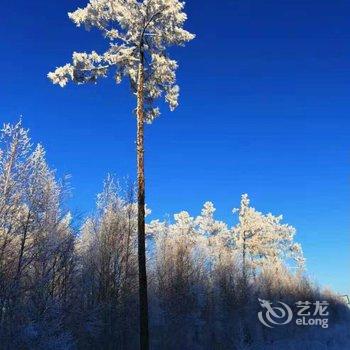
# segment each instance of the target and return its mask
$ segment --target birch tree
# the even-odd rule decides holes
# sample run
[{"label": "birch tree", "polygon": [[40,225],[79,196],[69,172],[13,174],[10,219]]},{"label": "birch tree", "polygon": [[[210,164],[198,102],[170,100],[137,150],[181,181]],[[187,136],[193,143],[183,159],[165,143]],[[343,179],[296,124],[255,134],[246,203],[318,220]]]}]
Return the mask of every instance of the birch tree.
[{"label": "birch tree", "polygon": [[109,47],[104,53],[100,54],[94,51],[90,53],[82,52],[74,52],[72,62],[65,65],[48,74],[49,79],[62,87],[66,85],[69,80],[79,84],[91,82],[96,82],[98,78],[106,77],[109,70],[113,68],[113,74],[117,85],[125,78],[129,80],[132,91],[136,96],[137,134],[137,173],[138,195],[138,244],[140,311],[140,343],[142,349],[148,349],[148,318],[147,285],[145,243],[145,188],[144,165],[144,123],[153,121],[160,113],[159,108],[155,106],[155,102],[163,96],[170,109],[174,110],[178,105],[179,88],[176,84],[175,72],[178,66],[176,61],[169,58],[167,54],[167,47],[175,45],[183,45],[194,38],[193,34],[182,28],[187,17],[183,10],[185,4],[178,0],[91,0],[85,8],[78,8],[75,12],[69,13],[69,18],[79,27],[83,25],[88,29],[94,27],[100,30],[105,38],[109,43]]}]

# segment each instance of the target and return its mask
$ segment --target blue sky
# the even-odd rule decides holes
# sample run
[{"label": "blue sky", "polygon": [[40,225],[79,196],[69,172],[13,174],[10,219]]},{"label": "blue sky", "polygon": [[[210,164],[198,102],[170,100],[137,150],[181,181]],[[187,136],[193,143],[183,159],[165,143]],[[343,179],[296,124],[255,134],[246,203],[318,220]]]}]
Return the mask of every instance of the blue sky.
[{"label": "blue sky", "polygon": [[[173,57],[179,61],[178,81],[181,87],[180,107],[172,113],[162,106],[162,116],[146,129],[146,157],[147,203],[153,209],[152,218],[185,209],[197,215],[204,201],[211,200],[216,204],[218,218],[232,222],[231,209],[238,206],[241,193],[248,192],[256,209],[284,215],[286,221],[298,229],[297,240],[302,243],[308,263],[308,274],[322,285],[327,285],[342,293],[350,293],[349,269],[350,255],[349,219],[350,209],[349,173],[350,167],[350,68],[350,1],[282,0],[267,1],[255,0],[187,1],[188,18],[187,28],[198,35],[187,47],[172,50]],[[47,150],[49,163],[61,174],[72,174],[73,197],[70,204],[74,211],[83,215],[93,210],[95,198],[107,171],[122,177],[135,175],[135,119],[131,114],[135,101],[126,84],[116,87],[111,79],[100,81],[99,85],[58,87],[50,84],[46,77],[48,71],[69,61],[72,51],[104,50],[106,44],[98,32],[87,32],[74,26],[65,14],[87,1],[6,1],[2,7],[1,44],[0,122],[14,122],[21,115],[35,142],[42,142]]]}]

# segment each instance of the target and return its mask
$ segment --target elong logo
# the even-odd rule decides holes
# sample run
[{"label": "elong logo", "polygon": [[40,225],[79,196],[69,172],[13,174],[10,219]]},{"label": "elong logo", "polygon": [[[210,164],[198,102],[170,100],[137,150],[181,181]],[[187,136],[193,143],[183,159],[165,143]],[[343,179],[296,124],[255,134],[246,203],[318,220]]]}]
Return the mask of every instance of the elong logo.
[{"label": "elong logo", "polygon": [[[320,326],[323,328],[328,328],[328,318],[329,312],[326,311],[329,305],[328,301],[317,301],[313,302],[307,301],[299,301],[295,303],[298,310],[296,314],[295,324],[298,326]],[[258,298],[260,305],[263,309],[263,311],[258,312],[258,319],[263,325],[269,328],[275,328],[273,327],[289,324],[293,318],[293,312],[291,307],[285,303],[278,301],[275,305],[270,301]],[[309,311],[313,308],[313,312]]]}]

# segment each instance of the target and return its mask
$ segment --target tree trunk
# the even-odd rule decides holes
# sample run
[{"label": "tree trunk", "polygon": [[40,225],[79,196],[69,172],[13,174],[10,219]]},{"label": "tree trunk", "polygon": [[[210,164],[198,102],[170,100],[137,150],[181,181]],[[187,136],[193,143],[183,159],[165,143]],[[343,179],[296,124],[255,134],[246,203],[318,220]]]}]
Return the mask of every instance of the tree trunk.
[{"label": "tree trunk", "polygon": [[148,314],[147,280],[146,265],[145,233],[145,189],[144,166],[144,86],[144,75],[143,56],[141,53],[141,61],[139,65],[138,74],[137,99],[137,173],[138,195],[138,254],[139,276],[139,299],[140,321],[140,350],[149,350]]},{"label": "tree trunk", "polygon": [[242,259],[242,271],[244,287],[244,293],[246,293],[247,281],[247,272],[246,255],[246,234],[244,231],[243,242]]}]

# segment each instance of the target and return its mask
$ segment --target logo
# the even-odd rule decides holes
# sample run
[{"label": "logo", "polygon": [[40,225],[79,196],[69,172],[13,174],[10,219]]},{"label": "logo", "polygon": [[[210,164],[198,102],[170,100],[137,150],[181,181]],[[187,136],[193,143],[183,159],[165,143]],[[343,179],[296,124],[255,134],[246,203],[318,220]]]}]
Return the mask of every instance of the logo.
[{"label": "logo", "polygon": [[258,312],[258,317],[260,322],[267,327],[272,328],[277,325],[284,325],[290,323],[293,317],[293,313],[291,309],[288,305],[280,301],[277,303],[281,306],[272,306],[272,303],[269,301],[261,299],[258,299],[262,308],[266,310]]},{"label": "logo", "polygon": [[[317,301],[313,302],[307,301],[299,301],[295,303],[295,308],[298,309],[295,316],[295,324],[298,326],[320,326],[323,328],[328,328],[328,318],[329,312],[326,311],[329,305],[328,301]],[[275,305],[270,301],[262,299],[258,299],[260,306],[264,309],[258,313],[258,319],[263,325],[269,328],[274,328],[275,326],[288,325],[292,320],[294,315],[291,307],[285,303],[278,301]]]}]

